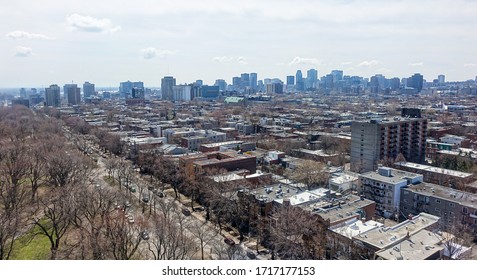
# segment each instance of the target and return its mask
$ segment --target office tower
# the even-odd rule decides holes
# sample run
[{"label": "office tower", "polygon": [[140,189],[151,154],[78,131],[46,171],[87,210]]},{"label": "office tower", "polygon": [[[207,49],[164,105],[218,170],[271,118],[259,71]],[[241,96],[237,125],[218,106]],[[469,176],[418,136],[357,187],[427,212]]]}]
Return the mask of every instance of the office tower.
[{"label": "office tower", "polygon": [[144,85],[143,82],[137,81],[139,82],[132,82],[128,80],[128,81],[120,83],[119,91],[121,96],[127,98],[131,97],[133,87],[134,88],[140,88],[144,89]]},{"label": "office tower", "polygon": [[165,77],[161,79],[161,87],[162,99],[165,100],[173,101],[174,99],[174,92],[173,87],[176,86],[176,79],[171,76],[165,76]]},{"label": "office tower", "polygon": [[71,105],[77,105],[81,103],[81,97],[80,88],[78,88],[77,84],[65,84],[64,87],[64,91],[63,89],[65,99],[67,99],[68,104]]},{"label": "office tower", "polygon": [[241,76],[241,86],[242,88],[249,87],[250,85],[250,74],[246,73],[242,73]]},{"label": "office tower", "polygon": [[301,91],[305,90],[304,89],[304,83],[302,74],[301,70],[297,70],[295,77],[296,75],[296,90]]},{"label": "office tower", "polygon": [[227,84],[225,80],[221,79],[217,79],[214,84],[215,86],[219,86],[219,90],[221,91],[225,91],[227,87]]},{"label": "office tower", "polygon": [[416,114],[415,110],[407,109],[403,110],[404,117],[396,117],[390,121],[373,120],[366,122],[362,121],[352,122],[351,129],[352,134],[351,138],[351,169],[359,173],[376,170],[380,161],[395,160],[398,155],[402,154],[407,161],[418,163],[424,162],[425,156],[427,125],[427,119],[420,118],[420,112]]},{"label": "office tower", "polygon": [[295,84],[295,77],[293,76],[287,76],[286,79],[286,84],[287,86],[291,86]]},{"label": "office tower", "polygon": [[445,82],[445,75],[441,74],[442,75],[438,75],[438,83],[440,84],[444,84]]},{"label": "office tower", "polygon": [[200,86],[204,85],[203,84],[203,80],[196,80],[195,83],[196,84]]},{"label": "office tower", "polygon": [[58,85],[54,84],[49,87],[50,88],[45,88],[45,105],[48,106],[56,107],[60,107],[61,103],[60,94],[60,88]]},{"label": "office tower", "polygon": [[132,89],[132,93],[131,95],[133,99],[144,99],[145,97],[145,92],[144,88],[135,87]]},{"label": "office tower", "polygon": [[317,83],[318,79],[318,71],[315,69],[309,69],[307,72],[307,83],[306,88],[316,88]]},{"label": "office tower", "polygon": [[95,84],[90,83],[86,81],[83,85],[83,95],[85,99],[95,95]]},{"label": "office tower", "polygon": [[217,99],[219,96],[220,91],[219,86],[202,86],[201,89],[201,94],[200,94],[202,98],[211,99]]},{"label": "office tower", "polygon": [[27,97],[27,93],[25,88],[21,88],[20,91],[20,97],[22,98],[26,98]]},{"label": "office tower", "polygon": [[233,77],[232,80],[233,90],[238,90],[241,86],[242,81],[240,77]]},{"label": "office tower", "polygon": [[266,85],[266,93],[269,94],[274,94],[272,93],[278,94],[282,94],[283,92],[283,84],[279,82],[273,82],[271,83]]},{"label": "office tower", "polygon": [[400,87],[400,79],[396,77],[395,78],[391,78],[389,81],[389,86],[391,89],[392,90],[398,90]]},{"label": "office tower", "polygon": [[414,75],[407,79],[407,86],[416,89],[418,93],[422,90],[423,86],[423,75],[419,74],[420,73],[415,73]]},{"label": "office tower", "polygon": [[[172,88],[173,92],[171,101],[190,101],[192,98],[191,94],[192,86],[186,85],[179,85],[175,86],[175,84]],[[164,94],[163,97],[164,99]],[[169,100],[171,99],[166,99]]]},{"label": "office tower", "polygon": [[333,77],[334,84],[335,83],[339,81],[343,80],[343,71],[341,70],[332,70],[331,74]]},{"label": "office tower", "polygon": [[264,91],[264,84],[263,80],[259,80],[258,83],[257,90],[260,91]]},{"label": "office tower", "polygon": [[255,90],[257,89],[258,84],[257,84],[258,82],[257,77],[257,73],[250,73],[250,87]]}]

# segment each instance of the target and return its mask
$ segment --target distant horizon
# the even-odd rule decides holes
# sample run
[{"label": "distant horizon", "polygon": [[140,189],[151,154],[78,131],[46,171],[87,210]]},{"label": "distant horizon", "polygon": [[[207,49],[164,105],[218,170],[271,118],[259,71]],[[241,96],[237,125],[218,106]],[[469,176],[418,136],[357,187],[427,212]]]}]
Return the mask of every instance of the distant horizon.
[{"label": "distant horizon", "polygon": [[343,70],[347,75],[369,77],[379,73],[387,77],[407,77],[419,72],[430,82],[441,73],[450,81],[466,81],[477,77],[477,36],[475,36],[477,1],[463,0],[402,0],[396,1],[358,0],[318,0],[266,0],[258,1],[206,0],[200,1],[140,0],[136,1],[88,0],[77,1],[67,4],[58,0],[31,1],[19,0],[2,2],[0,34],[1,87],[27,87],[69,83],[73,79],[113,87],[121,81],[142,81],[147,85],[160,85],[162,76],[173,75],[179,85],[201,79],[207,84],[213,84],[216,79],[223,79],[230,83],[233,77],[242,73],[257,72],[260,80],[265,77],[285,79],[286,75],[294,75],[298,69],[318,69],[318,78],[336,69]]}]

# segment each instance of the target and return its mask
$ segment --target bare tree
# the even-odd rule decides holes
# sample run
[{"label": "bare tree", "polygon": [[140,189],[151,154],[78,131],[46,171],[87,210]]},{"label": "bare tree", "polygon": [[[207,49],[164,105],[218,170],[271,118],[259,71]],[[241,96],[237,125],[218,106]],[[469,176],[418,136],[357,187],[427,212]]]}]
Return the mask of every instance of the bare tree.
[{"label": "bare tree", "polygon": [[328,175],[325,164],[316,161],[310,160],[303,160],[298,168],[292,169],[288,169],[285,173],[288,178],[295,181],[305,184],[308,189],[312,189],[317,186],[326,185],[328,180]]},{"label": "bare tree", "polygon": [[161,214],[157,214],[152,217],[153,221],[151,239],[149,243],[149,250],[156,260],[180,260],[191,259],[195,252],[195,242],[186,233],[187,222],[182,214],[173,208],[167,208],[167,206],[163,209],[169,212],[169,213],[163,215]]},{"label": "bare tree", "polygon": [[119,209],[114,213],[111,213],[107,220],[106,231],[105,235],[107,252],[114,260],[120,260],[141,259],[143,256],[140,247],[143,241],[143,236],[140,234],[145,231],[147,227],[147,223],[142,216],[138,216],[134,217],[134,221],[131,220],[124,215],[124,212]]},{"label": "bare tree", "polygon": [[43,217],[41,219],[34,214],[33,223],[39,229],[36,233],[47,237],[50,243],[51,259],[56,259],[58,250],[62,240],[70,226],[74,221],[76,217],[76,210],[74,196],[74,188],[71,186],[63,186],[50,191],[48,196],[40,200],[43,210]]},{"label": "bare tree", "polygon": [[314,215],[305,211],[300,208],[287,205],[275,208],[271,222],[271,241],[274,252],[278,254],[282,259],[323,259],[326,246],[326,235],[328,224],[317,215]]},{"label": "bare tree", "polygon": [[214,241],[219,232],[212,228],[210,228],[208,224],[197,222],[195,222],[190,225],[189,229],[192,234],[196,239],[200,248],[201,258],[203,261],[205,258],[205,247]]}]

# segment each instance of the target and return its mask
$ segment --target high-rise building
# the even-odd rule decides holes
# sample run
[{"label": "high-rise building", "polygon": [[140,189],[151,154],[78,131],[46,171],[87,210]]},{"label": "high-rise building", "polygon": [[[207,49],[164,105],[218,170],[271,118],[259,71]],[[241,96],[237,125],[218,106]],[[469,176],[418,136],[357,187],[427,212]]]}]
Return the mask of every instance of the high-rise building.
[{"label": "high-rise building", "polygon": [[[174,84],[173,88],[173,92],[172,99],[167,99],[165,100],[178,101],[190,101],[192,97],[191,95],[191,91],[192,87],[188,85],[179,85],[175,86]],[[164,98],[164,93],[163,95],[163,100]]]},{"label": "high-rise building", "polygon": [[239,90],[241,86],[242,81],[240,77],[233,77],[232,80],[233,89],[235,90]]},{"label": "high-rise building", "polygon": [[412,110],[408,109],[403,112],[406,116],[400,118],[396,117],[391,121],[385,121],[373,120],[366,122],[352,122],[351,129],[351,169],[356,172],[360,173],[375,170],[381,161],[395,160],[398,155],[402,154],[407,161],[411,162],[420,163],[424,162],[425,157],[427,126],[427,119],[422,118]]},{"label": "high-rise building", "polygon": [[423,75],[419,74],[420,73],[415,73],[414,75],[407,79],[407,86],[416,89],[418,93],[422,90],[423,86]]},{"label": "high-rise building", "polygon": [[441,74],[442,75],[438,75],[438,83],[440,84],[444,84],[445,82],[445,75]]},{"label": "high-rise building", "polygon": [[301,70],[297,70],[295,77],[296,75],[296,90],[301,91],[305,90],[304,89],[304,85],[303,76]]},{"label": "high-rise building", "polygon": [[95,95],[95,84],[90,83],[86,81],[83,85],[83,95],[85,99],[90,97],[94,95]]},{"label": "high-rise building", "polygon": [[27,93],[25,88],[21,88],[20,91],[20,97],[22,98],[26,98],[27,97]]},{"label": "high-rise building", "polygon": [[341,70],[332,70],[331,74],[333,77],[333,82],[335,83],[339,81],[343,80],[343,71]]},{"label": "high-rise building", "polygon": [[242,73],[241,76],[241,86],[242,88],[249,87],[250,87],[250,74],[248,73]]},{"label": "high-rise building", "polygon": [[295,83],[295,77],[293,76],[287,76],[286,79],[286,85],[289,86],[293,86]]},{"label": "high-rise building", "polygon": [[219,97],[220,89],[219,91],[219,86],[202,86],[201,89],[201,94],[200,94],[202,98],[211,99],[216,99]]},{"label": "high-rise building", "polygon": [[221,79],[217,79],[214,84],[215,86],[219,86],[219,90],[221,91],[225,91],[227,87],[227,84],[225,80]]},{"label": "high-rise building", "polygon": [[173,101],[174,99],[174,86],[176,86],[176,79],[171,76],[165,76],[161,81],[161,87],[162,99],[165,100]]},{"label": "high-rise building", "polygon": [[64,96],[66,98],[69,105],[77,105],[81,103],[81,91],[77,84],[65,84],[63,88]]},{"label": "high-rise building", "polygon": [[256,90],[258,86],[258,80],[257,73],[250,73],[250,87],[254,90]]},{"label": "high-rise building", "polygon": [[317,87],[318,75],[318,71],[315,69],[309,69],[307,72],[306,86],[307,90],[309,88],[315,88]]},{"label": "high-rise building", "polygon": [[45,88],[45,105],[48,106],[56,107],[60,107],[61,103],[60,94],[60,88],[58,85],[55,84],[51,85],[49,86],[51,87]]},{"label": "high-rise building", "polygon": [[120,83],[119,91],[121,96],[126,98],[131,97],[133,87],[134,88],[140,88],[144,89],[144,85],[143,82],[137,81],[139,82],[132,82],[128,80],[128,81]]}]

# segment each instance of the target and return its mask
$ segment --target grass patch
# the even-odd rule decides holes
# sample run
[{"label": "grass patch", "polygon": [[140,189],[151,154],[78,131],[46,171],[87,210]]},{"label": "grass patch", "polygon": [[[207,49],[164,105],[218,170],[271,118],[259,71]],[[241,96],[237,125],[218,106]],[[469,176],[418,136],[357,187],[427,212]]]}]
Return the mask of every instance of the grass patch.
[{"label": "grass patch", "polygon": [[40,230],[38,226],[36,226],[24,235],[16,239],[13,249],[12,254],[10,259],[15,260],[46,260],[50,258],[50,248],[51,246],[49,240],[46,236],[42,235],[35,234]]},{"label": "grass patch", "polygon": [[110,177],[106,175],[106,176],[103,177],[103,180],[111,186],[116,186],[118,185],[115,179],[113,178],[115,177]]}]

